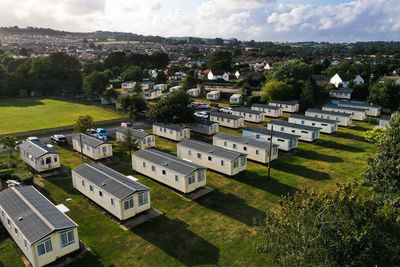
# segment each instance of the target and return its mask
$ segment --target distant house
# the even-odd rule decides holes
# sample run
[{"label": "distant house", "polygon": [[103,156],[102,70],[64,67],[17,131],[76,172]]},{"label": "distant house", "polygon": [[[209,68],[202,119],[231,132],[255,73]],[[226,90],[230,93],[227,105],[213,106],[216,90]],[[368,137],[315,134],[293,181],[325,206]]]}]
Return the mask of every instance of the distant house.
[{"label": "distant house", "polygon": [[84,164],[72,170],[72,179],[73,187],[117,218],[122,221],[130,218],[151,208],[150,201],[150,188],[143,185],[128,178],[120,173],[101,164],[90,163],[92,164]]},{"label": "distant house", "polygon": [[189,89],[187,92],[190,96],[195,97],[199,97],[201,89],[199,88],[192,88],[194,89]]},{"label": "distant house", "polygon": [[[242,153],[247,154],[247,158],[258,162],[265,163],[269,162],[269,156],[271,147],[269,142],[260,141],[250,138],[224,133],[220,133],[213,136],[213,145],[221,147]],[[271,157],[271,161],[278,158],[278,145],[272,145]]]},{"label": "distant house", "polygon": [[400,68],[395,69],[392,73],[392,76],[397,77],[399,77],[400,79]]},{"label": "distant house", "polygon": [[340,89],[338,90],[330,90],[329,95],[331,98],[344,99],[351,99],[351,96],[353,92],[353,89]]},{"label": "distant house", "polygon": [[262,104],[257,104],[257,103],[252,105],[251,109],[254,110],[258,111],[263,112],[264,116],[272,117],[277,118],[282,116],[282,109],[279,107]]},{"label": "distant house", "polygon": [[[76,135],[72,138],[73,145],[73,149],[95,160],[97,160],[110,157],[113,155],[112,149],[112,145],[110,142],[101,140],[98,139],[81,133]],[[82,141],[82,145],[81,147],[81,143]]]},{"label": "distant house", "polygon": [[207,135],[211,135],[215,134],[219,132],[219,124],[216,122],[214,122],[202,119],[196,119],[195,122],[191,123],[186,123],[185,125],[190,128],[190,132],[194,132]]},{"label": "distant house", "polygon": [[293,114],[290,118],[289,116],[288,122],[296,124],[304,125],[309,126],[316,127],[320,129],[320,132],[324,133],[331,134],[337,131],[338,127],[339,121],[313,117],[301,115]]},{"label": "distant house", "polygon": [[141,82],[141,86],[142,90],[148,90],[153,89],[154,83],[151,81],[146,81],[142,83]]},{"label": "distant house", "polygon": [[1,221],[4,227],[22,252],[34,267],[44,266],[53,262],[62,257],[79,249],[78,225],[62,212],[33,186],[18,186],[8,188],[0,193],[0,203]]},{"label": "distant house", "polygon": [[340,101],[338,105],[342,107],[359,108],[367,109],[367,115],[372,116],[376,116],[374,117],[380,116],[382,108],[381,106],[377,105],[369,104],[365,102],[346,101]]},{"label": "distant house", "polygon": [[304,141],[312,142],[318,139],[319,139],[320,133],[320,129],[316,127],[301,124],[289,123],[291,122],[273,120],[273,121],[268,122],[267,129],[271,130],[273,126],[273,131],[277,131],[280,132],[294,135],[298,136],[298,139]]},{"label": "distant house", "polygon": [[137,139],[138,143],[138,147],[141,149],[147,148],[156,146],[155,145],[155,135],[151,134],[147,132],[125,127],[121,127],[116,130],[116,136],[117,142],[121,142],[125,140],[126,132],[130,131],[133,138]]},{"label": "distant house", "polygon": [[311,117],[325,119],[339,121],[338,125],[340,126],[344,126],[346,127],[351,125],[352,121],[352,115],[350,114],[345,113],[337,112],[322,110],[312,109],[308,109],[305,113],[306,116]]},{"label": "distant house", "polygon": [[354,108],[338,106],[330,104],[327,104],[323,106],[322,109],[328,111],[333,111],[342,113],[346,113],[352,115],[352,119],[355,120],[363,121],[364,120],[368,117],[367,116],[368,109],[364,108]]},{"label": "distant house", "polygon": [[162,96],[162,90],[160,89],[152,89],[145,91],[143,94],[145,99],[148,100],[153,100],[158,98]]},{"label": "distant house", "polygon": [[170,94],[171,93],[175,91],[181,90],[183,87],[181,86],[173,86],[175,87],[171,87],[169,90]]},{"label": "distant house", "polygon": [[51,170],[56,169],[60,167],[60,153],[51,148],[48,147],[42,143],[38,140],[31,141],[25,141],[19,145],[20,156],[23,161],[28,165],[38,172],[42,172]]},{"label": "distant house", "polygon": [[194,140],[185,140],[177,144],[178,157],[184,159],[190,160],[192,162],[208,168],[225,174],[231,176],[235,175],[242,171],[246,170],[247,162],[246,158],[247,158],[246,154],[237,152],[222,148],[206,143]]},{"label": "distant house", "polygon": [[336,66],[340,64],[340,61],[336,60],[335,60],[331,62],[331,66]]},{"label": "distant house", "polygon": [[312,75],[312,79],[314,80],[317,85],[322,85],[324,86],[328,84],[329,83],[329,79],[324,75]]},{"label": "distant house", "polygon": [[381,79],[380,83],[383,83],[388,80],[393,80],[396,85],[400,85],[400,76],[385,76]]},{"label": "distant house", "polygon": [[244,126],[244,120],[241,116],[237,116],[230,114],[222,112],[212,112],[210,115],[210,121],[215,122],[216,122],[221,126],[237,129],[238,128],[240,128]]},{"label": "distant house", "polygon": [[281,108],[283,112],[288,112],[292,113],[299,112],[299,106],[300,108],[299,101],[287,101],[271,100],[269,103],[270,106],[273,106]]},{"label": "distant house", "polygon": [[272,67],[272,62],[266,62],[266,63],[264,67],[265,70],[270,70]]},{"label": "distant house", "polygon": [[218,91],[212,91],[206,94],[206,99],[208,100],[215,101],[220,99],[220,92]]},{"label": "distant house", "polygon": [[184,193],[190,193],[206,185],[206,168],[154,149],[147,149],[143,150],[139,150],[132,155],[132,169],[153,179]]},{"label": "distant house", "polygon": [[347,88],[351,80],[352,81],[356,84],[356,85],[364,83],[364,79],[359,75],[355,76],[348,74],[341,74],[337,73],[330,79],[330,83],[335,85],[335,87],[339,88],[340,84],[344,87],[342,88]]},{"label": "distant house", "polygon": [[210,70],[207,77],[208,77],[208,80],[215,80],[222,79],[226,81],[229,81],[229,74],[226,72],[222,70]]},{"label": "distant house", "polygon": [[232,109],[232,115],[243,117],[245,121],[253,122],[257,123],[265,121],[264,120],[264,113],[261,111],[257,111],[249,108],[241,107],[237,107]]},{"label": "distant house", "polygon": [[[288,151],[297,148],[298,144],[298,136],[296,135],[284,133],[283,132],[273,131],[272,134],[272,144],[274,145],[278,145],[279,150]],[[246,137],[261,141],[271,142],[271,130],[265,128],[253,127],[246,127],[243,131],[243,136]]]},{"label": "distant house", "polygon": [[166,84],[156,84],[158,85],[154,85],[153,89],[159,89],[163,91],[169,90],[168,89],[168,85]]},{"label": "distant house", "polygon": [[155,122],[157,123],[153,123],[153,134],[169,139],[176,141],[181,141],[185,139],[189,139],[190,137],[190,130],[188,127],[175,124],[167,124],[161,123]]},{"label": "distant house", "polygon": [[235,105],[241,105],[243,101],[242,95],[240,94],[233,94],[230,98],[230,104]]},{"label": "distant house", "polygon": [[122,82],[121,87],[124,89],[131,89],[135,88],[136,84],[136,82],[132,81],[127,81],[123,83]]}]

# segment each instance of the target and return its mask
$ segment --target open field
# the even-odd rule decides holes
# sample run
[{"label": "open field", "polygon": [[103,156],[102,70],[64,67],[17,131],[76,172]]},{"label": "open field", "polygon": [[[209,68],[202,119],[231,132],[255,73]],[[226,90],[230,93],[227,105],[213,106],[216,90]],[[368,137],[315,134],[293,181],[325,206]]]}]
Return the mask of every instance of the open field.
[{"label": "open field", "polygon": [[0,100],[0,134],[5,134],[18,132],[35,130],[70,125],[81,115],[91,115],[95,121],[110,120],[125,117],[124,114],[116,112],[106,108],[93,105],[82,104],[59,98],[53,98],[49,99],[45,98],[16,98],[14,99]]}]

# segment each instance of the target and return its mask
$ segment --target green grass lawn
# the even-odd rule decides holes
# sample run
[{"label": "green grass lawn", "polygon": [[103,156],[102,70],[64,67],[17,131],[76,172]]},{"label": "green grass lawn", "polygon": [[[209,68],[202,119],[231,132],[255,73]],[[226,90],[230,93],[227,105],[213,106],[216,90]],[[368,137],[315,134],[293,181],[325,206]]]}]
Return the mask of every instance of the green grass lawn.
[{"label": "green grass lawn", "polygon": [[[361,175],[366,165],[365,157],[373,151],[373,146],[362,139],[363,132],[374,127],[365,123],[354,123],[352,128],[340,128],[339,132],[333,135],[321,135],[321,140],[315,143],[300,143],[296,153],[280,153],[279,159],[273,162],[270,181],[266,180],[267,168],[263,165],[248,161],[248,170],[233,179],[211,171],[207,171],[207,184],[216,190],[211,193],[191,203],[161,184],[134,172],[129,161],[129,157],[123,156],[123,163],[112,167],[127,175],[133,175],[152,189],[151,194],[152,206],[165,213],[164,215],[128,231],[124,231],[84,197],[73,190],[71,180],[44,180],[44,187],[40,190],[56,204],[64,203],[71,211],[67,214],[79,224],[79,236],[93,250],[83,258],[73,263],[72,266],[133,266],[181,266],[185,265],[260,266],[269,266],[273,265],[268,256],[260,255],[255,252],[254,245],[256,230],[254,226],[255,220],[262,218],[265,212],[275,207],[280,196],[293,193],[301,188],[310,187],[319,190],[330,190],[337,182],[346,183],[361,179]],[[82,163],[80,156],[65,147],[60,150],[62,162],[72,168]],[[156,138],[157,148],[176,154],[176,143],[162,138]],[[238,132],[220,127],[223,132]],[[123,153],[116,148],[119,155]],[[4,258],[0,254],[0,262]],[[67,197],[73,200],[66,201]]]},{"label": "green grass lawn", "polygon": [[81,115],[91,115],[94,119],[96,121],[115,119],[125,117],[123,114],[99,106],[82,104],[59,98],[50,99],[42,98],[17,98],[13,99],[0,100],[0,134],[4,134],[42,129],[61,126],[72,125],[75,120]]}]

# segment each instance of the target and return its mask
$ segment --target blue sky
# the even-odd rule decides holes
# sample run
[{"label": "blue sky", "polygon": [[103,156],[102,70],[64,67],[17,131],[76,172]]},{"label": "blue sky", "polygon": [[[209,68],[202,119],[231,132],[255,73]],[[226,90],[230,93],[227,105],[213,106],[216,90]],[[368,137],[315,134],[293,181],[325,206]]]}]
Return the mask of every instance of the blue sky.
[{"label": "blue sky", "polygon": [[71,31],[86,31],[105,30],[131,32],[148,35],[175,36],[185,36],[235,38],[243,40],[274,41],[317,41],[344,42],[381,40],[388,41],[400,39],[400,9],[399,0],[244,0],[86,0],[0,0],[0,26],[25,26],[48,27]]}]

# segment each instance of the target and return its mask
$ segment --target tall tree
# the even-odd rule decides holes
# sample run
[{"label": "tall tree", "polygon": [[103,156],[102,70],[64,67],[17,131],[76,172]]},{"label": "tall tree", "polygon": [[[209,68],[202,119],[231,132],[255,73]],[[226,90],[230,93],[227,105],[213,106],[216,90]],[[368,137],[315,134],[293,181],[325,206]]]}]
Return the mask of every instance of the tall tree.
[{"label": "tall tree", "polygon": [[303,88],[300,97],[300,107],[301,111],[304,111],[308,109],[309,108],[313,108],[315,105],[315,99],[314,92],[312,84],[308,82]]},{"label": "tall tree", "polygon": [[74,133],[86,133],[87,130],[90,129],[94,128],[94,122],[93,117],[92,117],[89,115],[85,115],[83,116],[79,116],[79,118],[75,121],[74,126]]},{"label": "tall tree", "polygon": [[224,70],[229,71],[231,68],[232,60],[232,56],[231,52],[227,51],[217,51],[210,54],[209,54],[206,60],[206,64],[209,69],[216,70]]},{"label": "tall tree", "polygon": [[197,85],[197,80],[194,76],[194,71],[192,70],[190,70],[187,74],[183,81],[183,88],[186,90],[188,90],[196,87]]},{"label": "tall tree", "polygon": [[125,131],[124,136],[121,142],[120,141],[120,146],[123,151],[128,151],[130,155],[132,151],[138,147],[139,141],[138,139],[134,137],[130,128],[127,128]]},{"label": "tall tree", "polygon": [[263,103],[267,102],[271,100],[289,100],[293,99],[293,88],[284,82],[280,82],[275,80],[271,80],[265,84],[262,89],[263,91],[261,96],[261,100]]},{"label": "tall tree", "polygon": [[103,94],[107,88],[108,80],[104,72],[98,72],[96,71],[84,77],[83,82],[83,89],[86,95],[91,97],[95,96],[99,96]]},{"label": "tall tree", "polygon": [[137,66],[131,66],[122,73],[121,76],[124,81],[131,81],[142,82],[143,80],[143,72],[141,68]]},{"label": "tall tree", "polygon": [[147,110],[147,103],[143,96],[139,94],[129,94],[131,95],[126,95],[119,98],[120,103],[123,109],[128,113],[130,121],[133,121],[137,115],[138,116],[141,113]]},{"label": "tall tree", "polygon": [[387,80],[382,83],[377,83],[371,88],[370,93],[368,98],[368,102],[381,105],[382,107],[394,110],[398,109],[400,105],[400,85],[397,85],[394,80]]},{"label": "tall tree", "polygon": [[13,150],[19,143],[19,139],[17,137],[13,136],[5,136],[0,138],[0,143],[2,143],[3,150],[9,148],[10,150],[10,157],[12,154]]}]

